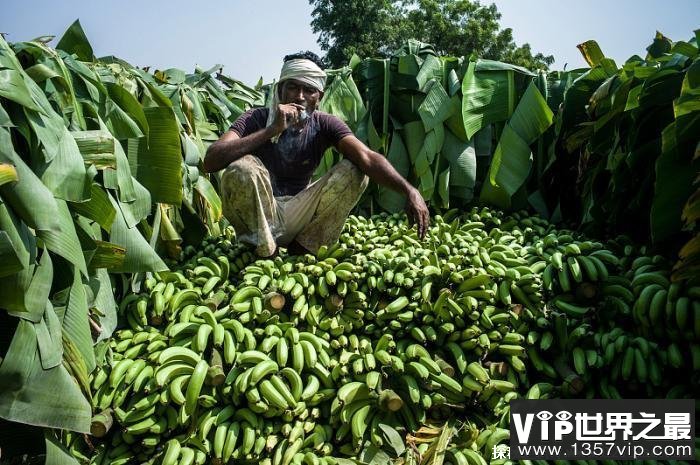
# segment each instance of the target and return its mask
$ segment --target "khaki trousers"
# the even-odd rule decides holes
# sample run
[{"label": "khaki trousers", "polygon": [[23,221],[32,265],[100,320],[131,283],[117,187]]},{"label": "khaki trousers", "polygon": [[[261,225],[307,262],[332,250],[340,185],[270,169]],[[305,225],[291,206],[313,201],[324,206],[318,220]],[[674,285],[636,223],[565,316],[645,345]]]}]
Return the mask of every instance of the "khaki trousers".
[{"label": "khaki trousers", "polygon": [[321,245],[330,245],[338,240],[345,220],[367,186],[368,178],[350,160],[342,160],[328,171],[325,175],[294,196],[274,197],[269,172],[258,158],[252,155],[247,155],[229,164],[222,177],[223,213],[233,226],[239,240],[255,246],[257,255],[265,257],[273,254],[277,246],[286,246],[294,240],[306,249],[315,254]]}]

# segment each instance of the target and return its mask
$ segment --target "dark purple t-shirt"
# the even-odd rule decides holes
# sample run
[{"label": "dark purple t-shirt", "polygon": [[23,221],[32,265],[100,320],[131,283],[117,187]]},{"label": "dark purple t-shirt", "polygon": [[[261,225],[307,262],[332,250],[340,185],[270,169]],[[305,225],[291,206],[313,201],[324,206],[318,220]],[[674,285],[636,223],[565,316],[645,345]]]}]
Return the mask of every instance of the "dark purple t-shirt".
[{"label": "dark purple t-shirt", "polygon": [[[314,111],[306,122],[302,131],[288,129],[280,135],[277,144],[268,141],[253,152],[263,163],[270,173],[274,196],[294,195],[306,188],[325,151],[331,146],[335,146],[344,137],[353,133],[348,126],[337,117],[320,111]],[[249,135],[265,127],[269,110],[265,108],[257,108],[249,110],[240,116],[233,124],[230,129],[241,137]]]}]

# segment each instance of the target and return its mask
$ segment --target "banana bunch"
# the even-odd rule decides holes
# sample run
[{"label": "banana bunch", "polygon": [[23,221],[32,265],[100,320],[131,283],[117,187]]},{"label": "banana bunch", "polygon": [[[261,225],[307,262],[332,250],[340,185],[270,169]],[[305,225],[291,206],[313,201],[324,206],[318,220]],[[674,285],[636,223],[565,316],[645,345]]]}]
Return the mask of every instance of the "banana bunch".
[{"label": "banana bunch", "polygon": [[[249,462],[276,465],[336,463],[333,454],[355,458],[367,444],[383,448],[391,443],[387,431],[417,440],[405,461],[430,461],[440,432],[421,443],[428,422],[442,422],[469,408],[480,420],[456,432],[443,460],[447,463],[488,463],[493,446],[506,441],[510,400],[521,397],[531,399],[584,395],[614,398],[642,393],[649,396],[690,397],[693,389],[679,374],[700,370],[698,287],[669,283],[666,262],[622,240],[601,244],[557,228],[538,218],[477,208],[464,212],[453,210],[434,217],[426,239],[420,242],[403,215],[349,216],[339,242],[312,255],[258,259],[225,228],[221,237],[207,238],[201,247],[185,247],[182,259],[165,272],[149,276],[119,304],[123,327],[110,341],[105,360],[87,379],[95,411],[114,416],[114,426],[97,447],[91,463],[159,462],[173,464]],[[85,454],[73,439],[70,450]]]}]

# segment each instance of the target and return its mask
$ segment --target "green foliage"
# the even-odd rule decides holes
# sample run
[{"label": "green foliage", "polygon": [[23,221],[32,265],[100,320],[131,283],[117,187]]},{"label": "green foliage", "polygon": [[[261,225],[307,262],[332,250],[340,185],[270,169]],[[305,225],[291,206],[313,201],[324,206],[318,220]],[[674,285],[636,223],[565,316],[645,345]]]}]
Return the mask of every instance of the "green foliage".
[{"label": "green foliage", "polygon": [[369,57],[386,57],[401,46],[408,36],[423,42],[432,44],[435,52],[441,55],[462,56],[472,55],[495,60],[500,60],[534,69],[545,69],[554,62],[554,57],[538,53],[533,55],[529,44],[516,45],[510,28],[501,29],[499,23],[501,15],[494,4],[487,6],[471,0],[355,0],[340,2],[328,0],[309,0],[313,8],[311,24],[314,32],[319,34],[319,44],[326,53],[326,59],[334,67],[339,67],[347,63],[353,54]]}]

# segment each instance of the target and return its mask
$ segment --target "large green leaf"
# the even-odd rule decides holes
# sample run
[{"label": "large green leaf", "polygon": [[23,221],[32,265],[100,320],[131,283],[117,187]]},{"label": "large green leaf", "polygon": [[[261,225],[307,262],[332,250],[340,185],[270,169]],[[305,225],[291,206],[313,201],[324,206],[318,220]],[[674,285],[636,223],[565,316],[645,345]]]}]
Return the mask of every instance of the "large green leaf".
[{"label": "large green leaf", "polygon": [[32,163],[33,170],[41,179],[44,184],[57,198],[77,202],[89,199],[92,178],[96,172],[87,170],[82,156],[75,141],[67,128],[61,126],[57,133],[58,139],[54,158],[48,161],[34,159]]},{"label": "large green leaf", "polygon": [[[107,269],[98,269],[95,275],[90,278],[90,283],[95,296],[94,307],[100,312],[99,323],[102,330],[97,338],[97,342],[110,338],[117,326],[117,307],[110,277]],[[98,291],[93,290],[96,286]]]},{"label": "large green leaf", "polygon": [[693,183],[700,168],[700,164],[698,160],[693,161],[694,152],[697,145],[697,136],[700,132],[700,112],[695,112],[681,117],[664,129],[662,136],[662,152],[656,162],[656,177],[654,189],[654,196],[651,208],[651,232],[653,241],[657,243],[669,238],[680,231],[682,223],[681,217],[684,204],[694,191]]},{"label": "large green leaf", "polygon": [[24,267],[20,260],[18,252],[14,247],[13,243],[7,232],[3,230],[0,230],[0,278],[14,274],[22,270]]},{"label": "large green leaf", "polygon": [[[109,241],[126,249],[126,255],[122,266],[111,270],[117,272],[127,272],[132,273],[144,271],[149,271],[154,272],[167,270],[168,268],[142,235],[136,227],[130,228],[127,225],[123,213],[118,209],[112,227]],[[118,208],[117,203],[110,195],[110,199],[115,208]]]},{"label": "large green leaf", "polygon": [[[62,115],[68,127],[72,130],[86,128],[86,122],[74,88],[70,72],[58,53],[43,42],[34,39],[34,41],[12,44],[18,58],[22,59],[28,75],[42,87],[47,97]],[[36,64],[33,66],[29,66],[33,59]]]},{"label": "large green leaf", "polygon": [[80,463],[54,435],[54,432],[50,430],[45,430],[45,441],[46,457],[44,465],[80,465]]},{"label": "large green leaf", "polygon": [[83,275],[88,276],[85,260],[75,228],[71,214],[66,202],[59,199],[55,199],[57,207],[57,219],[60,226],[59,230],[41,230],[37,231],[37,236],[43,240],[46,247],[52,252],[63,257],[75,266]]},{"label": "large green leaf", "polygon": [[546,101],[534,83],[531,83],[520,100],[516,109],[508,123],[515,132],[529,145],[536,141],[551,125],[553,121],[553,114],[548,106]]},{"label": "large green leaf", "polygon": [[135,227],[138,224],[150,214],[152,208],[151,197],[149,191],[137,181],[132,178],[132,183],[135,195],[135,200],[132,202],[125,202],[119,201],[119,206],[123,214],[129,228]]},{"label": "large green leaf", "polygon": [[199,176],[194,187],[198,194],[199,194],[210,210],[212,218],[215,222],[222,218],[222,201],[211,182],[204,176]]},{"label": "large green leaf", "polygon": [[71,133],[86,164],[93,164],[98,170],[109,168],[116,169],[116,165],[115,144],[118,143],[113,136],[109,132],[102,130],[94,130],[90,131],[74,131]]},{"label": "large green leaf", "polygon": [[[0,37],[0,97],[2,97],[19,104],[23,107],[32,110],[39,111],[39,107],[33,99],[24,76],[22,69],[13,52],[3,37]],[[32,83],[31,79],[27,77],[27,80]]]},{"label": "large green leaf", "polygon": [[107,100],[105,107],[106,108],[105,117],[105,124],[116,139],[120,140],[124,140],[132,138],[138,139],[144,137],[144,134],[136,120],[128,113],[121,108],[118,104],[111,100]]},{"label": "large green leaf", "polygon": [[91,190],[91,196],[89,201],[78,203],[69,203],[69,206],[72,211],[88,218],[98,223],[105,231],[109,232],[116,213],[116,212],[105,191],[99,184],[93,182]]},{"label": "large green leaf", "polygon": [[0,194],[7,203],[22,220],[30,227],[36,230],[55,230],[59,229],[58,214],[58,208],[52,194],[34,173],[14,151],[9,132],[4,128],[0,128],[0,161],[13,164],[21,182],[5,184],[0,187]]},{"label": "large green leaf", "polygon": [[418,109],[418,112],[423,122],[426,133],[438,125],[442,125],[443,122],[450,117],[455,108],[451,105],[451,101],[447,93],[439,82],[433,79],[429,82],[427,96]]},{"label": "large green leaf", "polygon": [[91,408],[77,384],[71,377],[62,364],[48,370],[43,369],[38,348],[36,332],[33,324],[20,319],[15,334],[4,358],[0,364],[0,377],[3,381],[0,385],[0,416],[6,420],[39,426],[63,429],[89,434],[92,414]]},{"label": "large green leaf", "polygon": [[471,139],[475,133],[489,124],[507,120],[515,109],[515,93],[514,70],[484,71],[476,73],[477,64],[471,61],[462,83],[462,111],[465,129],[468,138]]},{"label": "large green leaf", "polygon": [[43,302],[45,309],[43,316],[38,323],[34,323],[37,339],[39,353],[43,369],[46,370],[59,366],[62,362],[63,357],[62,326],[60,321],[54,310],[53,306],[48,299]]},{"label": "large green leaf", "polygon": [[476,180],[477,169],[476,153],[473,142],[464,142],[449,131],[445,131],[445,140],[441,152],[444,159],[450,163],[449,182],[451,196],[455,196],[467,201],[471,200],[473,196],[473,191]]},{"label": "large green leaf", "polygon": [[[7,208],[6,204],[0,201],[0,230],[10,241],[12,250],[8,252],[9,268],[0,281],[0,295],[2,295],[2,306],[10,312],[26,312],[25,303],[25,294],[30,283],[34,268],[34,262],[36,255],[36,239],[25,223],[19,220],[13,212]],[[13,273],[8,272],[15,269]]]},{"label": "large green leaf", "polygon": [[445,121],[445,125],[449,128],[452,133],[460,139],[465,142],[469,140],[466,134],[465,129],[462,110],[462,100],[460,96],[456,95],[451,97],[450,102],[451,109],[449,118]]},{"label": "large green leaf", "polygon": [[79,20],[76,20],[66,31],[55,47],[70,54],[75,54],[81,61],[92,61],[94,57],[92,48],[83,30]]},{"label": "large green leaf", "polygon": [[674,109],[675,117],[678,118],[682,116],[696,111],[700,111],[700,60],[695,60],[691,66],[687,70],[683,81],[680,96],[674,102]]},{"label": "large green leaf", "polygon": [[124,261],[126,250],[122,247],[108,242],[96,240],[95,243],[95,249],[90,260],[88,265],[91,269],[102,268],[110,269],[121,267]]},{"label": "large green leaf", "polygon": [[482,200],[489,201],[502,208],[510,207],[510,201],[504,204],[503,200],[504,196],[493,196],[493,189],[502,189],[508,198],[512,197],[521,187],[528,177],[532,163],[532,155],[529,145],[542,135],[552,123],[553,115],[545,100],[533,82],[528,87],[509,121],[504,128],[498,145],[495,151],[489,171],[489,177],[486,183],[491,186],[480,195]]},{"label": "large green leaf", "polygon": [[[394,131],[387,159],[396,170],[400,174],[405,178],[408,177],[410,170],[410,159],[406,148],[398,132]],[[378,188],[378,194],[377,201],[382,208],[389,212],[396,212],[401,211],[405,207],[406,201],[405,196],[387,187],[379,185]]]},{"label": "large green leaf", "polygon": [[420,90],[427,93],[427,89],[426,85],[433,79],[437,80],[442,88],[446,79],[444,67],[441,59],[433,55],[428,55],[423,62],[419,71],[416,77]]},{"label": "large green leaf", "polygon": [[410,157],[411,163],[415,163],[416,159],[424,144],[425,138],[425,132],[424,127],[421,121],[413,121],[403,125],[403,137],[405,142],[405,146]]},{"label": "large green leaf", "polygon": [[146,136],[148,136],[149,130],[149,126],[143,107],[135,97],[124,87],[118,84],[106,82],[105,86],[113,102],[117,104],[122,111],[129,116],[129,118],[137,124],[140,131]]},{"label": "large green leaf", "polygon": [[38,265],[34,267],[34,273],[25,293],[24,303],[25,311],[21,312],[9,312],[12,314],[36,323],[40,322],[45,313],[46,302],[48,302],[54,275],[53,264],[48,251],[44,250]]},{"label": "large green leaf", "polygon": [[73,281],[69,293],[68,300],[63,318],[62,325],[64,333],[69,337],[78,350],[84,361],[89,373],[94,369],[96,364],[94,354],[92,337],[90,328],[88,304],[86,292],[80,272],[76,269],[73,274]]},{"label": "large green leaf", "polygon": [[[510,124],[506,124],[503,131],[499,142],[494,153],[488,177],[485,183],[502,190],[510,197],[515,193],[526,179],[529,174],[532,161],[532,154],[528,145],[512,128]],[[510,204],[495,203],[496,199],[487,198],[482,194],[481,199],[487,201],[493,200],[496,205],[502,208],[507,208]]]},{"label": "large green leaf", "polygon": [[171,108],[154,107],[144,109],[149,127],[149,134],[147,138],[129,141],[128,157],[131,171],[136,179],[150,192],[152,202],[180,205],[182,198],[182,157],[178,122]]},{"label": "large green leaf", "polygon": [[359,122],[365,114],[366,110],[358,89],[350,73],[344,73],[335,76],[325,92],[321,102],[320,110],[334,115],[346,122],[351,129],[355,130]]}]

